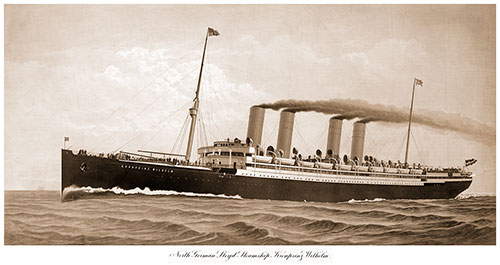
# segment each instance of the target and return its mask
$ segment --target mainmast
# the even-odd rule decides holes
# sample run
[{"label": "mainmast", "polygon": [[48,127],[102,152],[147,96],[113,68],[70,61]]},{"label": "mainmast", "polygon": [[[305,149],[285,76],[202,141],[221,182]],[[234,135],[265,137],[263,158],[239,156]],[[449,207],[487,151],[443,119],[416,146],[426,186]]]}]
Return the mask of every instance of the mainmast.
[{"label": "mainmast", "polygon": [[209,36],[216,36],[220,35],[217,30],[213,29],[209,27],[206,34],[203,53],[202,58],[201,65],[197,87],[195,95],[193,107],[189,109],[189,113],[191,117],[191,122],[189,136],[187,146],[186,155],[185,157],[186,161],[189,161],[191,153],[196,124],[197,114],[199,106],[199,93],[204,63],[205,54],[207,45],[207,41]]},{"label": "mainmast", "polygon": [[404,162],[405,168],[408,164],[407,163],[408,158],[409,144],[410,135],[411,127],[412,115],[414,98],[415,86],[418,85],[423,86],[423,81],[420,80],[416,78],[414,78],[413,86],[411,103],[410,110],[409,118],[408,131],[406,147],[405,158],[405,164]]}]

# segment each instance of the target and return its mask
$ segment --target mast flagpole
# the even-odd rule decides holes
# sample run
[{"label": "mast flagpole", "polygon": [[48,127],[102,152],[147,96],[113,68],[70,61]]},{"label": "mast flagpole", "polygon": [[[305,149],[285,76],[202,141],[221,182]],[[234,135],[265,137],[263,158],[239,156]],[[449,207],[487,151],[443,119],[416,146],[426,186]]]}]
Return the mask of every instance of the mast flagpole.
[{"label": "mast flagpole", "polygon": [[189,111],[191,118],[191,123],[188,141],[186,153],[185,157],[186,161],[189,161],[191,154],[192,148],[195,129],[198,109],[199,107],[199,94],[201,82],[205,56],[207,44],[208,36],[216,36],[220,35],[218,31],[209,27],[207,29],[204,46],[202,58],[200,70],[197,86],[193,107]]},{"label": "mast flagpole", "polygon": [[409,144],[411,127],[412,115],[413,108],[414,96],[416,80],[418,79],[414,78],[412,96],[409,118],[408,131],[406,146],[405,159],[405,166],[408,166],[407,162],[408,160],[408,158]]},{"label": "mast flagpole", "polygon": [[204,47],[201,64],[200,71],[195,97],[193,101],[194,101],[193,107],[189,109],[189,113],[191,117],[191,122],[189,135],[186,153],[185,157],[186,161],[189,161],[191,154],[192,147],[195,129],[198,109],[199,107],[199,93],[201,81],[205,55],[208,37],[208,28],[206,34]]}]

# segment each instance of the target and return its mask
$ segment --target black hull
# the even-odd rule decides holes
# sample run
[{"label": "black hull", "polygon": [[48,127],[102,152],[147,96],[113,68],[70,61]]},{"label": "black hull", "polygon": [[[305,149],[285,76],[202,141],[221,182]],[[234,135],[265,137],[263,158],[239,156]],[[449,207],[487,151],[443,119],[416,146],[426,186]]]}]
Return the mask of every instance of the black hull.
[{"label": "black hull", "polygon": [[[220,172],[189,168],[184,168],[166,164],[156,165],[91,156],[81,155],[75,155],[69,150],[62,150],[62,191],[69,186],[101,188],[108,189],[115,187],[119,187],[123,189],[146,188],[153,190],[168,190],[180,192],[187,192],[234,196],[238,195],[242,198],[301,201],[334,202],[347,201],[353,199],[359,200],[380,198],[389,199],[444,199],[453,198],[468,188],[472,181],[460,181],[418,186],[383,185],[327,183],[237,176],[228,172]],[[139,166],[139,169],[129,168]]]}]

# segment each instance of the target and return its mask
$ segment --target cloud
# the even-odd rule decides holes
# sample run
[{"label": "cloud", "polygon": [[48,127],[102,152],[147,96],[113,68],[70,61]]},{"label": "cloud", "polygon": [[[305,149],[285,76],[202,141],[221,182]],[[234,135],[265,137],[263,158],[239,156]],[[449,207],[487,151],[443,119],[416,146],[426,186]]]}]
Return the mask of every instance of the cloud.
[{"label": "cloud", "polygon": [[133,61],[135,62],[137,67],[140,71],[143,74],[155,71],[155,70],[164,68],[168,66],[167,61],[174,57],[168,54],[168,50],[163,48],[159,49],[151,50],[145,48],[139,47],[135,47],[128,50],[121,50],[115,53],[117,56],[121,57],[126,60]]},{"label": "cloud", "polygon": [[[124,106],[113,122],[105,125],[106,130],[112,132],[124,131],[123,129],[144,131],[150,129],[154,121],[158,122],[187,103],[191,103],[195,93],[200,64],[200,54],[190,50],[184,51],[187,56],[182,56],[178,54],[172,54],[164,49],[157,50],[135,47],[116,52],[116,56],[109,66],[105,67],[104,74],[108,80],[115,83],[111,84],[128,90],[131,83],[139,87],[139,95],[128,106]],[[211,135],[221,138],[234,135],[222,135],[220,128],[229,127],[246,119],[247,112],[250,106],[267,98],[265,93],[256,89],[249,83],[238,83],[228,77],[223,69],[215,63],[206,63],[204,67],[202,82],[200,91],[201,111],[207,120],[206,129],[212,131]],[[187,114],[188,106],[173,120],[167,120],[166,122],[179,125]],[[167,143],[172,145],[180,126],[174,130],[169,131],[170,138]],[[127,118],[118,123],[122,112]],[[121,80],[126,76],[129,80],[126,85]],[[178,60],[193,56],[198,58],[185,60]],[[243,137],[243,131],[233,132]],[[127,121],[132,122],[132,127],[125,125]],[[143,71],[139,69],[155,69],[150,71]],[[138,84],[144,84],[142,89]],[[159,123],[158,128],[163,127]],[[142,116],[147,114],[147,118]]]},{"label": "cloud", "polygon": [[118,83],[123,83],[124,79],[125,78],[121,77],[121,72],[119,68],[113,65],[107,66],[103,74],[105,77],[113,81],[120,82]]}]

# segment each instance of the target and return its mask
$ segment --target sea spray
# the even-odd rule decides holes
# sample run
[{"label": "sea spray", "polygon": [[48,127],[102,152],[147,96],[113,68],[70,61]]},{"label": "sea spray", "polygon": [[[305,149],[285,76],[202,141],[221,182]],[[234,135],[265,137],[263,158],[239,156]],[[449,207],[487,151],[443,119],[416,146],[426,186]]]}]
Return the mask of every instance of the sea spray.
[{"label": "sea spray", "polygon": [[230,199],[242,199],[240,195],[230,196],[222,194],[196,193],[190,192],[179,192],[167,190],[155,190],[151,191],[148,187],[144,188],[145,189],[136,188],[129,190],[123,189],[118,187],[114,187],[110,189],[88,187],[81,187],[71,186],[64,189],[62,195],[62,201],[75,199],[83,196],[86,194],[103,194],[110,193],[118,195],[135,195],[162,196],[177,196],[200,197],[208,197]]}]

